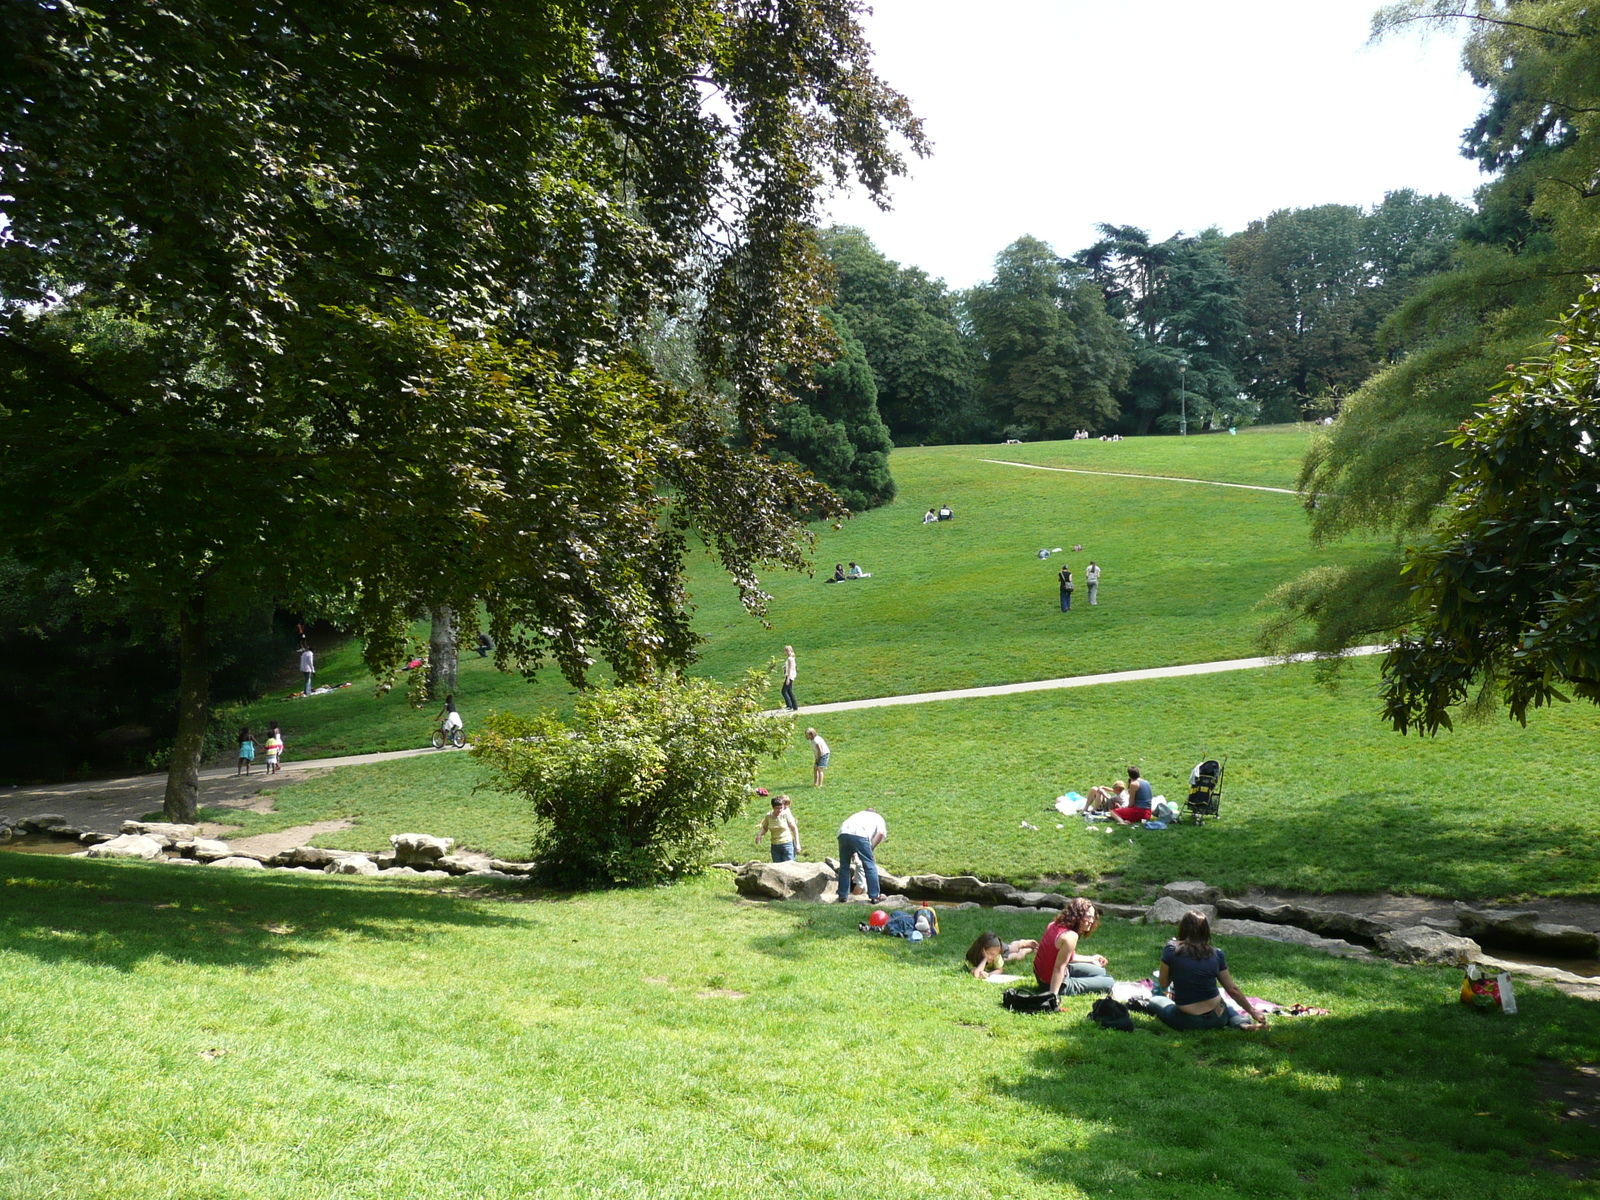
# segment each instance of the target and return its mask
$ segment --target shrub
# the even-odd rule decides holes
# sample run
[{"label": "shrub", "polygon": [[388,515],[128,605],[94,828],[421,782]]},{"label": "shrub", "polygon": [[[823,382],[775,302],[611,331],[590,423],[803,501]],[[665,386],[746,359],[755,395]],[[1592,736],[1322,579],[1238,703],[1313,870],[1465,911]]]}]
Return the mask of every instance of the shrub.
[{"label": "shrub", "polygon": [[474,755],[493,767],[492,787],[528,796],[538,820],[532,846],[543,879],[564,886],[600,883],[653,883],[699,872],[710,863],[720,827],[743,811],[762,755],[779,756],[792,737],[792,720],[761,715],[768,682],[761,672],[751,671],[737,687],[677,676],[597,691],[579,699],[571,727],[549,714],[529,719],[497,714],[475,737]]}]

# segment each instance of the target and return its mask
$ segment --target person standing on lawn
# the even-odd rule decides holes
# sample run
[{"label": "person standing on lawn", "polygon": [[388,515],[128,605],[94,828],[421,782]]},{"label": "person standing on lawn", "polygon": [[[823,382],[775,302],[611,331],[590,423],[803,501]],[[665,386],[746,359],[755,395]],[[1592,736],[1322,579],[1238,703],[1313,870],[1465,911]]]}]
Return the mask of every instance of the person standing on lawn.
[{"label": "person standing on lawn", "polygon": [[311,692],[315,673],[315,661],[313,652],[307,643],[302,643],[300,657],[300,670],[304,678],[304,689],[303,694],[309,696]]},{"label": "person standing on lawn", "polygon": [[797,663],[794,648],[787,644],[784,648],[785,654],[783,673],[782,695],[786,706],[792,711],[797,711],[798,707],[795,697],[793,687],[794,683],[797,678]]},{"label": "person standing on lawn", "polygon": [[1088,603],[1092,606],[1097,606],[1097,594],[1100,575],[1100,569],[1092,559],[1085,570]]},{"label": "person standing on lawn", "polygon": [[812,743],[814,751],[814,786],[821,788],[824,784],[825,772],[829,764],[830,758],[830,750],[828,744],[817,732],[814,728],[806,728],[805,735]]},{"label": "person standing on lawn", "polygon": [[1058,580],[1060,588],[1060,606],[1063,613],[1070,611],[1074,585],[1072,573],[1069,565],[1063,564],[1058,576]]},{"label": "person standing on lawn", "polygon": [[838,899],[841,904],[849,901],[851,890],[851,863],[858,858],[865,874],[869,902],[876,903],[882,899],[874,849],[887,838],[886,822],[876,810],[867,809],[854,813],[840,826],[838,837]]},{"label": "person standing on lawn", "polygon": [[771,862],[794,861],[800,852],[800,839],[797,824],[790,810],[790,799],[786,794],[772,797],[772,811],[763,817],[756,835],[756,844],[760,843],[762,836],[770,836]]}]

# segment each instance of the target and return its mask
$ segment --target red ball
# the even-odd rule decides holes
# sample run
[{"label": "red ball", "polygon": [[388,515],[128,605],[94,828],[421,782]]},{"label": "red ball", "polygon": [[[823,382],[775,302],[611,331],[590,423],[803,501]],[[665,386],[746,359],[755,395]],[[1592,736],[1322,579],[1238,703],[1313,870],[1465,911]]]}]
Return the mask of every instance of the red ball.
[{"label": "red ball", "polygon": [[889,918],[887,913],[882,910],[874,910],[871,914],[868,920],[869,925],[875,928],[883,928],[888,922]]}]

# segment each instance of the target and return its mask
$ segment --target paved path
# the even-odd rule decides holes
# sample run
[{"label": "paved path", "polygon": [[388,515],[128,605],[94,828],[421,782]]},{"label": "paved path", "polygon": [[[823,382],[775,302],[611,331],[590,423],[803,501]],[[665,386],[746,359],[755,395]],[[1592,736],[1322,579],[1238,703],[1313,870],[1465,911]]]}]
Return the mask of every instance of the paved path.
[{"label": "paved path", "polygon": [[1185,483],[1294,495],[1301,494],[1294,489],[1178,477],[1074,468],[1057,467],[1007,460],[978,459],[979,461],[996,465],[1006,465],[1028,469],[1056,472]]},{"label": "paved path", "polygon": [[[1296,655],[1286,658],[1259,657],[1035,681],[1001,685],[902,695],[805,706],[796,710],[801,714],[828,713],[861,709],[1017,694],[1036,691],[1084,687],[1145,680],[1192,676],[1262,668],[1282,663],[1312,661],[1313,655]],[[1367,656],[1382,653],[1388,648],[1383,646],[1362,646],[1345,651],[1347,657]]]}]

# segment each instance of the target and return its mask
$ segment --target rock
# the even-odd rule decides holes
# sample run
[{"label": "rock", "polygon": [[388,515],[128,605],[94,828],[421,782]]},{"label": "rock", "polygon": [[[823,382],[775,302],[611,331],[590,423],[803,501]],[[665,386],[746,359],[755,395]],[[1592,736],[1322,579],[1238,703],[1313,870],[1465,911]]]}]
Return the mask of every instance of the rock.
[{"label": "rock", "polygon": [[462,875],[471,874],[490,869],[491,859],[485,855],[473,853],[442,855],[437,861],[437,866],[453,875]]},{"label": "rock", "polygon": [[0,844],[8,843],[16,836],[13,825],[5,823],[0,823]]},{"label": "rock", "polygon": [[454,839],[415,833],[406,833],[391,836],[389,840],[394,849],[396,866],[431,864],[451,852],[455,844]]},{"label": "rock", "polygon": [[965,901],[955,905],[956,911],[961,911],[981,909],[983,906],[975,901]]},{"label": "rock", "polygon": [[180,840],[194,839],[200,835],[199,825],[155,822],[124,821],[120,827],[120,832],[124,834],[140,834],[164,837],[169,845]]},{"label": "rock", "polygon": [[898,876],[885,871],[880,868],[878,873],[881,892],[889,893],[904,894],[908,885],[907,877]]},{"label": "rock", "polygon": [[392,850],[371,856],[374,862],[379,866],[380,870],[385,870],[393,868],[395,864],[395,855]]},{"label": "rock", "polygon": [[983,881],[972,876],[948,877],[929,874],[911,876],[906,882],[905,893],[913,898],[940,899],[956,901],[974,901],[983,899],[982,889],[986,886]]},{"label": "rock", "polygon": [[86,831],[80,835],[79,840],[81,845],[92,846],[104,843],[112,840],[119,835],[104,832],[92,831]]},{"label": "rock", "polygon": [[302,867],[309,867],[320,871],[330,864],[351,856],[355,852],[330,850],[325,848],[309,846],[295,846],[280,851],[267,860],[270,866],[287,868]]},{"label": "rock", "polygon": [[1008,904],[1015,905],[1020,903],[1022,894],[1019,890],[1008,884],[1001,882],[990,882],[982,885],[981,892],[977,898],[981,901],[992,905],[997,904]]},{"label": "rock", "polygon": [[1056,910],[1064,908],[1068,900],[1067,896],[1056,893],[1041,893],[1036,903],[1040,906]]},{"label": "rock", "polygon": [[1593,932],[1578,927],[1542,922],[1538,912],[1529,910],[1507,911],[1474,908],[1458,902],[1455,907],[1462,932],[1483,944],[1516,948],[1559,956],[1593,957],[1600,953],[1600,938]]},{"label": "rock", "polygon": [[1454,917],[1446,918],[1431,916],[1425,916],[1418,919],[1416,924],[1454,934],[1460,932],[1460,921]]},{"label": "rock", "polygon": [[1131,921],[1141,921],[1147,914],[1150,906],[1125,904],[1109,902],[1093,901],[1095,907],[1100,914],[1123,917]]},{"label": "rock", "polygon": [[65,815],[47,813],[24,817],[14,823],[15,829],[23,833],[41,833],[51,826],[65,824],[67,820]]},{"label": "rock", "polygon": [[198,860],[182,857],[177,857],[169,856],[161,859],[160,861],[168,865],[177,865],[189,867],[196,867],[202,865]]},{"label": "rock", "polygon": [[921,907],[920,902],[911,900],[903,896],[889,893],[884,893],[876,903],[872,902],[864,895],[852,895],[849,900],[850,903],[862,904],[887,911],[892,911],[897,909],[910,910]]},{"label": "rock", "polygon": [[1532,947],[1540,952],[1560,957],[1595,957],[1600,954],[1600,937],[1595,932],[1572,926],[1540,922],[1534,926]]},{"label": "rock", "polygon": [[[537,864],[529,862],[515,862],[491,858],[489,862],[490,870],[512,876],[527,876],[537,869]],[[731,865],[730,869],[736,872],[740,868]]]},{"label": "rock", "polygon": [[1214,921],[1217,915],[1217,908],[1208,904],[1193,904],[1182,902],[1172,896],[1162,896],[1144,913],[1143,922],[1149,924],[1177,925],[1183,916],[1190,911],[1201,911],[1208,919]]},{"label": "rock", "polygon": [[380,870],[379,876],[383,878],[407,878],[420,876],[422,873],[410,867],[392,867]]},{"label": "rock", "polygon": [[1417,925],[1382,933],[1377,940],[1379,953],[1400,962],[1422,964],[1464,965],[1477,957],[1480,947],[1475,941],[1448,933],[1423,925]]},{"label": "rock", "polygon": [[824,863],[800,862],[784,862],[778,863],[754,861],[744,865],[735,876],[735,885],[740,894],[757,898],[786,900],[795,899],[817,902],[828,902],[836,897],[838,883],[836,873]]},{"label": "rock", "polygon": [[341,858],[328,864],[325,869],[328,874],[373,876],[379,873],[379,866],[367,856],[359,854]]},{"label": "rock", "polygon": [[112,857],[151,860],[161,857],[164,846],[162,842],[143,834],[125,834],[90,848],[86,853],[86,857],[95,858],[107,858]]},{"label": "rock", "polygon": [[998,912],[1039,914],[1048,913],[1054,913],[1056,910],[1042,906],[1001,904],[993,906],[993,911]]},{"label": "rock", "polygon": [[214,860],[209,863],[210,867],[227,868],[263,869],[263,863],[256,858],[239,855],[230,855],[230,856]]},{"label": "rock", "polygon": [[1295,926],[1275,924],[1246,919],[1223,918],[1213,922],[1213,935],[1261,938],[1302,946],[1340,956],[1365,956],[1370,953],[1364,948],[1339,939],[1325,938]]},{"label": "rock", "polygon": [[504,881],[525,882],[525,876],[510,874],[496,870],[491,869],[482,871],[474,872],[471,877],[473,882],[482,881]]},{"label": "rock", "polygon": [[1171,897],[1183,903],[1194,905],[1198,904],[1215,905],[1222,896],[1221,890],[1210,886],[1201,881],[1177,881],[1166,884],[1161,890],[1162,895]]},{"label": "rock", "polygon": [[1486,953],[1480,953],[1477,960],[1480,966],[1531,978],[1592,989],[1596,984],[1596,978],[1583,976],[1557,968],[1539,965],[1514,962],[1500,959]]},{"label": "rock", "polygon": [[52,825],[41,831],[46,835],[60,839],[78,841],[85,831],[78,827],[63,823]]},{"label": "rock", "polygon": [[1264,905],[1225,898],[1217,900],[1217,909],[1223,916],[1254,920],[1272,924],[1296,925],[1324,936],[1339,938],[1358,937],[1372,939],[1397,927],[1394,922],[1371,916],[1293,904]]},{"label": "rock", "polygon": [[194,859],[207,862],[227,857],[232,853],[227,843],[216,839],[197,838],[176,842],[173,847],[180,855],[187,859]]}]

